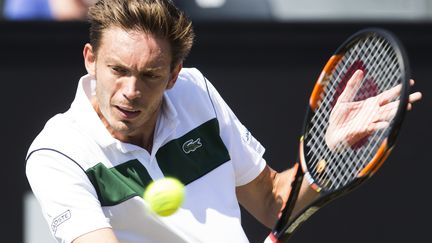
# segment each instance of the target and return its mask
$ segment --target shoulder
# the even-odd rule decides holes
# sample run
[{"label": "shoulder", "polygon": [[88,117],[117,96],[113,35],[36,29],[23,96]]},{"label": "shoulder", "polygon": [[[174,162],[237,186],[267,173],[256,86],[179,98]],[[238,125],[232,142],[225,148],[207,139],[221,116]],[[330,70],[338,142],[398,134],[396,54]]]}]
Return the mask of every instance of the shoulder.
[{"label": "shoulder", "polygon": [[201,107],[205,109],[212,107],[212,103],[209,90],[210,84],[206,78],[198,69],[194,68],[183,68],[180,73],[175,85],[172,89],[167,92],[168,96],[173,103],[176,108],[180,109],[185,107],[197,109]]},{"label": "shoulder", "polygon": [[[55,156],[62,156],[69,160],[76,161],[87,161],[86,157],[93,152],[95,145],[93,141],[88,136],[84,134],[68,113],[59,114],[48,120],[44,127],[33,141],[29,148],[25,159],[28,160],[30,156],[34,157],[34,154],[38,154],[39,151],[44,151],[45,155],[47,153],[57,154]],[[79,166],[88,167],[85,165],[81,165]]]},{"label": "shoulder", "polygon": [[208,81],[204,75],[198,69],[194,68],[183,68],[180,73],[175,86],[174,85],[173,91],[178,92],[185,92],[192,91],[197,92],[195,91],[201,90],[207,92],[207,83]]}]

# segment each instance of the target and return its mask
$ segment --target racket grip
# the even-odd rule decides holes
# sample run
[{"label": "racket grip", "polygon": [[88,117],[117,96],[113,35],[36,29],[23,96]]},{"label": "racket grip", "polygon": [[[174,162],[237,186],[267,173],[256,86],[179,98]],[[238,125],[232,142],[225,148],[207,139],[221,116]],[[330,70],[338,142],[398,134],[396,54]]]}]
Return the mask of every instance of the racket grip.
[{"label": "racket grip", "polygon": [[266,239],[265,239],[264,243],[280,243],[276,237],[275,237],[273,233],[270,233]]}]

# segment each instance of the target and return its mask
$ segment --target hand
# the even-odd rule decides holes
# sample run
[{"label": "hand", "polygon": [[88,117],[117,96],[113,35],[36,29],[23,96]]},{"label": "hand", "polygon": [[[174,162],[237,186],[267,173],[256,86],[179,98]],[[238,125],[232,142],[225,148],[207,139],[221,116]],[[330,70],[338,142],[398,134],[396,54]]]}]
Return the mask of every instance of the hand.
[{"label": "hand", "polygon": [[[359,101],[353,101],[359,87],[364,76],[363,71],[357,70],[348,82],[344,90],[339,97],[330,114],[329,123],[325,136],[325,140],[329,148],[336,151],[347,146],[352,146],[376,131],[388,127],[391,121],[395,115],[399,104],[399,100],[395,100],[400,94],[402,85],[398,85],[372,97]],[[412,104],[421,99],[422,95],[419,91],[409,95],[408,110],[412,110]],[[414,85],[414,80],[410,80],[410,86]]]}]

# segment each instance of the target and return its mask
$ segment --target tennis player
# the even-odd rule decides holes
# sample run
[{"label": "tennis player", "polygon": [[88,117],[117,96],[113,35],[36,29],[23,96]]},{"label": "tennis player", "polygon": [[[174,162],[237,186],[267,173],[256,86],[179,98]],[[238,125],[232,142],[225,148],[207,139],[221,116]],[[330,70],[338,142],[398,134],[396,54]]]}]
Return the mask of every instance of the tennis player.
[{"label": "tennis player", "polygon": [[[54,238],[59,242],[89,243],[100,242],[110,243],[123,242],[135,243],[152,242],[249,242],[241,226],[239,202],[264,225],[272,227],[289,196],[292,170],[278,173],[269,167],[263,158],[264,148],[241,123],[212,85],[199,70],[192,68],[183,68],[182,63],[192,47],[194,36],[191,21],[168,0],[101,0],[89,9],[90,33],[90,42],[83,47],[84,62],[88,73],[79,80],[75,98],[69,110],[50,119],[30,147],[27,156],[26,173],[32,189],[42,208],[43,214]],[[153,180],[170,175],[181,180],[186,186],[186,197],[183,206],[174,215],[160,219],[164,223],[150,222],[144,201],[141,197],[145,187]],[[308,200],[309,192],[302,190],[299,201]]]}]

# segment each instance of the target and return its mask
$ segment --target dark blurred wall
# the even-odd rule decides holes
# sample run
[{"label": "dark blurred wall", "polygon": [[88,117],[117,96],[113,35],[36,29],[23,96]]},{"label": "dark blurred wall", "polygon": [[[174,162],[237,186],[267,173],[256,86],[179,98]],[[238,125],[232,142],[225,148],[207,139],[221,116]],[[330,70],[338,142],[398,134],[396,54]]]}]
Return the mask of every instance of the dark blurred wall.
[{"label": "dark blurred wall", "polygon": [[4,18],[3,17],[4,2],[4,0],[0,0],[0,19]]},{"label": "dark blurred wall", "polygon": [[[432,203],[428,191],[429,173],[432,169],[432,164],[427,155],[430,144],[432,118],[431,105],[432,80],[430,76],[432,47],[432,24],[332,23],[250,23],[208,23],[196,25],[197,38],[195,47],[184,65],[198,67],[214,84],[241,120],[267,149],[265,157],[272,166],[279,170],[289,167],[297,157],[298,140],[308,96],[323,65],[338,45],[354,32],[364,27],[384,27],[396,33],[405,45],[411,61],[413,77],[418,81],[415,89],[423,91],[424,99],[408,115],[395,150],[387,162],[375,177],[355,192],[332,203],[314,216],[300,229],[291,242],[348,242],[352,243],[405,242],[422,242],[429,238],[429,220],[432,215],[430,207]],[[24,172],[24,158],[31,141],[42,128],[46,120],[55,114],[67,110],[74,97],[77,81],[85,72],[82,59],[82,48],[87,39],[87,25],[83,23],[53,23],[33,22],[12,23],[0,22],[0,56],[1,114],[3,168],[0,172],[1,182],[5,189],[1,202],[3,226],[1,230],[2,242],[22,242],[22,196],[29,188]],[[244,212],[243,224],[252,242],[261,242],[269,232]]]}]

